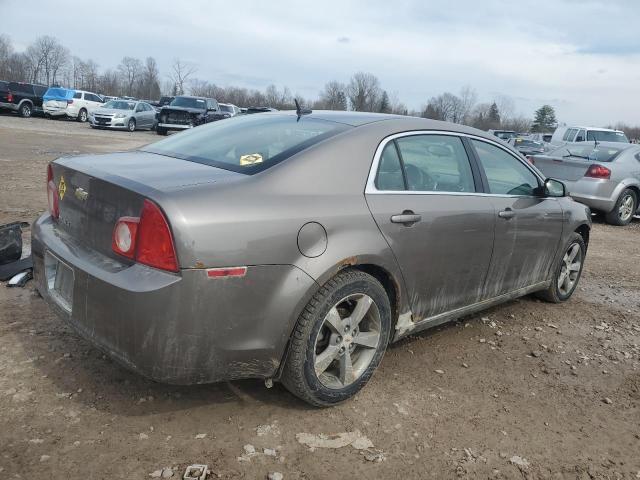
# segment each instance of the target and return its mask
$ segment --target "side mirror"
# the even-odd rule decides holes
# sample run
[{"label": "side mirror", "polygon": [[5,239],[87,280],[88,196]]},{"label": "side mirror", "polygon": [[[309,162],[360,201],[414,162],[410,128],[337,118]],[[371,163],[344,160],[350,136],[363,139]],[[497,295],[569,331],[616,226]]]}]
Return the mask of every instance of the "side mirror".
[{"label": "side mirror", "polygon": [[548,178],[544,181],[543,190],[543,195],[546,197],[563,197],[567,196],[567,192],[566,187],[564,183],[558,180],[550,178]]}]

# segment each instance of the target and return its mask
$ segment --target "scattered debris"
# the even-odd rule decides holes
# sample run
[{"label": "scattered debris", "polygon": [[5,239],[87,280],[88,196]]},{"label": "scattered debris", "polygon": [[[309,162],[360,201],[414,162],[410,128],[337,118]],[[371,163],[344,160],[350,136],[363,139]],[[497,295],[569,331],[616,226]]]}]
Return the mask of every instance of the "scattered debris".
[{"label": "scattered debris", "polygon": [[379,463],[383,462],[386,458],[382,452],[375,452],[368,450],[362,452],[363,455],[366,460],[372,462]]},{"label": "scattered debris", "polygon": [[531,356],[532,356],[536,358],[540,357],[542,354],[542,352],[540,351],[533,351],[531,352]]},{"label": "scattered debris", "polygon": [[173,469],[169,467],[166,467],[155,471],[148,475],[151,477],[154,478],[168,478],[173,477],[174,473]]},{"label": "scattered debris", "polygon": [[613,402],[610,398],[606,397],[601,400],[606,404],[611,405]]},{"label": "scattered debris", "polygon": [[256,432],[257,436],[263,436],[268,435],[279,436],[281,433],[276,421],[275,423],[264,425],[258,425],[256,428]]},{"label": "scattered debris", "polygon": [[41,455],[40,460],[40,462],[44,462],[50,459],[50,456],[48,455]]},{"label": "scattered debris", "polygon": [[271,472],[267,475],[267,479],[270,480],[283,480],[284,477],[282,473],[278,472]]},{"label": "scattered debris", "polygon": [[195,435],[195,439],[203,439],[208,435],[205,433],[200,433]]},{"label": "scattered debris", "polygon": [[444,371],[440,369],[437,369],[433,371],[436,373],[442,375],[445,373]]},{"label": "scattered debris", "polygon": [[245,454],[252,454],[256,453],[255,447],[253,445],[249,444],[245,445],[243,447]]},{"label": "scattered debris", "polygon": [[404,406],[397,403],[393,403],[393,404],[396,408],[399,414],[400,413],[402,415],[409,415],[409,412]]},{"label": "scattered debris", "polygon": [[510,458],[510,463],[517,466],[522,469],[525,469],[529,467],[529,463],[525,458],[515,455]]},{"label": "scattered debris", "polygon": [[208,471],[208,465],[198,464],[194,464],[187,467],[183,476],[183,480],[203,480],[206,478]]},{"label": "scattered debris", "polygon": [[321,434],[316,435],[308,433],[299,433],[295,435],[299,443],[306,445],[313,451],[317,448],[326,448],[335,449],[344,447],[349,445],[358,450],[366,450],[374,447],[372,442],[358,430],[351,432],[345,432],[331,435]]},{"label": "scattered debris", "polygon": [[254,446],[250,444],[243,445],[244,454],[236,458],[240,462],[246,462],[250,461],[252,457],[262,455],[272,457],[277,457],[278,454],[276,449],[267,448],[263,448],[262,452],[258,452]]},{"label": "scattered debris", "polygon": [[139,439],[141,440],[145,440],[149,439],[149,436],[148,435],[144,433],[140,433],[139,435]]}]

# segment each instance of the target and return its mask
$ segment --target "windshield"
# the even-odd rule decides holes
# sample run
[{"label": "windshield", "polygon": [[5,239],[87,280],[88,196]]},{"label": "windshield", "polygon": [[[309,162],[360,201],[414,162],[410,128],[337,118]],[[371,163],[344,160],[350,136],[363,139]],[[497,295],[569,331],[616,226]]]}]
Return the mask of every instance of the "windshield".
[{"label": "windshield", "polygon": [[562,147],[556,150],[551,154],[552,156],[567,157],[574,157],[596,162],[611,162],[626,148],[622,147],[620,148],[599,146],[594,148],[594,145],[584,145],[586,146],[574,147]]},{"label": "windshield", "polygon": [[135,106],[135,102],[130,102],[118,100],[113,100],[104,104],[103,107],[108,109],[129,110],[133,110]]},{"label": "windshield", "polygon": [[229,105],[227,105],[219,104],[220,109],[224,112],[233,113],[233,108]]},{"label": "windshield", "polygon": [[611,142],[618,142],[629,143],[629,140],[623,132],[607,131],[603,131],[589,130],[587,133],[587,141],[596,141],[600,142],[604,141]]},{"label": "windshield", "polygon": [[187,97],[177,97],[168,105],[187,108],[202,109],[206,109],[206,103],[204,99]]},{"label": "windshield", "polygon": [[502,139],[507,140],[511,138],[516,137],[516,132],[510,131],[497,131],[496,130],[495,135]]},{"label": "windshield", "polygon": [[142,148],[143,151],[169,156],[243,173],[251,174],[264,170],[305,149],[319,142],[351,127],[342,124],[306,117],[299,118],[294,115],[254,115],[232,117],[223,121],[215,122],[189,130]]}]

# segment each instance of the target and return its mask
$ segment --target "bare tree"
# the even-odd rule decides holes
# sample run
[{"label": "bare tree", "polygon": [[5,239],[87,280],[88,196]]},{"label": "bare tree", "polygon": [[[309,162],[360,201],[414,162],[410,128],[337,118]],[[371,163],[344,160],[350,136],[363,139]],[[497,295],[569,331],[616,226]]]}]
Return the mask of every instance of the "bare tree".
[{"label": "bare tree", "polygon": [[346,110],[347,108],[346,86],[342,83],[337,81],[331,81],[324,85],[324,89],[320,93],[319,99],[316,103],[315,107],[319,109],[336,110]]},{"label": "bare tree", "polygon": [[125,56],[118,67],[118,70],[122,76],[125,89],[126,95],[130,96],[134,96],[134,87],[140,76],[143,68],[140,60],[136,58]]},{"label": "bare tree", "polygon": [[378,78],[371,73],[357,72],[351,79],[346,89],[346,93],[350,103],[352,110],[359,111],[375,111],[381,95],[381,90]]},{"label": "bare tree", "polygon": [[159,72],[156,60],[152,57],[147,57],[140,77],[140,84],[138,90],[138,96],[143,98],[150,99],[160,98]]},{"label": "bare tree", "polygon": [[44,83],[48,85],[57,81],[58,74],[67,63],[69,58],[69,51],[53,37],[45,35],[37,38],[27,49],[26,53],[29,63],[31,81]]},{"label": "bare tree", "polygon": [[515,103],[512,97],[506,95],[497,95],[494,99],[494,103],[497,105],[502,121],[506,121],[511,118],[515,116]]},{"label": "bare tree", "polygon": [[172,71],[169,77],[173,80],[175,94],[180,95],[184,94],[185,90],[185,85],[191,76],[196,72],[197,68],[196,66],[188,62],[183,61],[177,57],[172,64]]},{"label": "bare tree", "polygon": [[477,101],[477,93],[471,86],[466,86],[461,89],[459,97],[460,101],[460,109],[459,113],[460,123],[468,123],[470,115]]},{"label": "bare tree", "polygon": [[0,78],[4,79],[8,77],[10,73],[9,62],[10,64],[10,59],[13,54],[13,47],[11,42],[8,36],[4,35],[0,35]]}]

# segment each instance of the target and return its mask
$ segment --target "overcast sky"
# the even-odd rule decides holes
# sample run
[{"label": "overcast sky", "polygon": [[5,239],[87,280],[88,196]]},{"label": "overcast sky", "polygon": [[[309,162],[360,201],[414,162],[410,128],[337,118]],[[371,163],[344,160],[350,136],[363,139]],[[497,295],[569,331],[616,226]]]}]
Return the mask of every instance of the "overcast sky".
[{"label": "overcast sky", "polygon": [[389,92],[394,92],[410,108],[421,108],[431,96],[447,91],[457,93],[465,84],[475,88],[481,101],[490,101],[499,94],[513,97],[517,112],[530,116],[543,102],[555,106],[559,121],[600,126],[620,120],[640,125],[640,0],[538,0],[534,1],[478,0],[410,0],[376,1],[318,0],[314,1],[114,0],[103,2],[60,0],[0,0],[0,12],[30,12],[25,21],[3,21],[0,32],[9,35],[18,50],[25,48],[37,35],[54,35],[78,57],[94,59],[102,68],[115,67],[123,56],[155,57],[164,73],[175,56],[198,64],[197,77],[221,85],[235,85],[262,89],[272,82],[307,97],[315,97],[326,82],[335,79],[346,82],[355,71],[373,72]]}]

